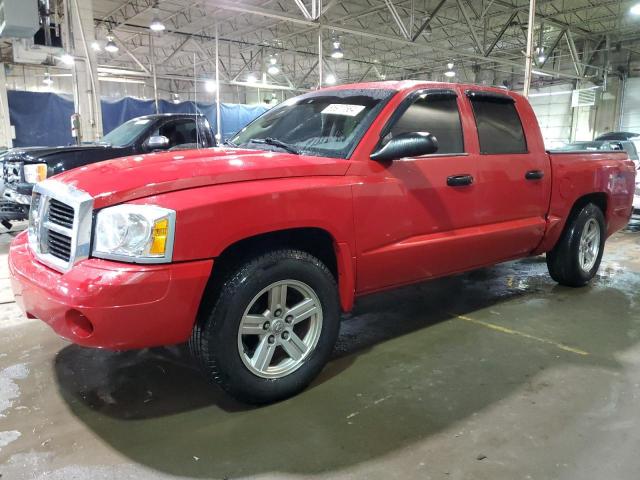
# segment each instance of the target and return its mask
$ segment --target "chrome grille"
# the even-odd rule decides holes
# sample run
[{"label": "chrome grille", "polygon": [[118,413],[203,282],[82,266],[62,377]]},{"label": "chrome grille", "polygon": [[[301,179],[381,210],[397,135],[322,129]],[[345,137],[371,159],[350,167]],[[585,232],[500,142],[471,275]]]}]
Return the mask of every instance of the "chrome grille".
[{"label": "chrome grille", "polygon": [[5,161],[3,164],[3,177],[5,186],[17,184],[22,182],[23,180],[22,174],[23,166],[22,162],[12,162]]},{"label": "chrome grille", "polygon": [[63,234],[51,230],[47,232],[47,250],[52,255],[67,262],[70,260],[71,254],[71,238]]},{"label": "chrome grille", "polygon": [[88,257],[89,253],[93,204],[93,199],[87,193],[55,180],[45,180],[35,186],[29,218],[29,243],[32,250],[39,261],[50,267],[62,272],[69,270],[75,263]]},{"label": "chrome grille", "polygon": [[73,207],[65,204],[55,199],[50,199],[48,213],[48,218],[50,222],[67,228],[72,228],[75,214]]}]

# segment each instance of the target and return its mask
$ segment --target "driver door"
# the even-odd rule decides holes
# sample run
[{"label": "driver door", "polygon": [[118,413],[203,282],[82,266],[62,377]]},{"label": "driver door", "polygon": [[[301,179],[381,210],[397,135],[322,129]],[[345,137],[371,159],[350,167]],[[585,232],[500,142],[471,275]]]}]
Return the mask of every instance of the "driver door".
[{"label": "driver door", "polygon": [[357,292],[364,293],[468,269],[482,262],[474,241],[474,231],[478,224],[479,213],[476,156],[468,154],[470,147],[463,132],[468,130],[460,113],[467,106],[454,90],[427,90],[412,93],[398,108],[382,132],[383,142],[399,134],[409,132],[430,132],[438,141],[438,153],[418,157],[404,158],[385,163],[369,161],[370,172],[366,181],[354,188],[355,217],[357,236]]}]

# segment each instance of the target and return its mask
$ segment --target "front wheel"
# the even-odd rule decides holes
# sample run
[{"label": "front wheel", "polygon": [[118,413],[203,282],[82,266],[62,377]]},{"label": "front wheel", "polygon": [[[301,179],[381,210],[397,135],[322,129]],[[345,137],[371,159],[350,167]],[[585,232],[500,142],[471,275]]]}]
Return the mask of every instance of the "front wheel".
[{"label": "front wheel", "polygon": [[334,277],[323,263],[305,252],[290,250],[279,250],[262,255],[239,266],[223,285],[213,308],[209,311],[205,308],[194,330],[191,342],[192,349],[208,377],[237,399],[249,403],[268,403],[289,397],[304,389],[320,371],[329,359],[339,332],[339,302]]},{"label": "front wheel", "polygon": [[590,202],[569,219],[562,236],[553,250],[547,253],[547,264],[551,277],[560,284],[568,286],[577,287],[586,285],[596,274],[600,265],[604,249],[606,234],[606,225],[603,213],[600,208]]}]

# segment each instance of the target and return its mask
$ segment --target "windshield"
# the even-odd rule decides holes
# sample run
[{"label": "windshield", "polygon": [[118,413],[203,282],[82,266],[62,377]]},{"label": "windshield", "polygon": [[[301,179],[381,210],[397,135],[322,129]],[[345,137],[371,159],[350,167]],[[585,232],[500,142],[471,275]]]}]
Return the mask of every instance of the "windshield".
[{"label": "windshield", "polygon": [[106,144],[117,147],[123,147],[130,144],[151,124],[152,120],[148,118],[136,118],[128,121],[113,130],[102,138],[102,140],[97,143]]},{"label": "windshield", "polygon": [[294,98],[280,104],[260,117],[243,129],[231,139],[231,144],[246,148],[282,150],[296,153],[337,158],[349,158],[359,141],[380,111],[395,92],[391,90],[373,89],[354,89],[317,92]]}]

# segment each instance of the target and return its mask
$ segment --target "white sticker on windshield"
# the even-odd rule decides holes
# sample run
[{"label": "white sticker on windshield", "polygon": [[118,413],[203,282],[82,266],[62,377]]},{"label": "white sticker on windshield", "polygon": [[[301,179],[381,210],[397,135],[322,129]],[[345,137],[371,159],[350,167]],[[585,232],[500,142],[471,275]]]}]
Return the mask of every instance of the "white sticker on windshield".
[{"label": "white sticker on windshield", "polygon": [[150,120],[148,119],[139,119],[141,120],[136,120],[134,124],[137,125],[144,125],[150,122]]},{"label": "white sticker on windshield", "polygon": [[328,114],[349,116],[353,117],[359,114],[365,107],[364,105],[335,104],[330,104],[320,113],[324,114]]}]

